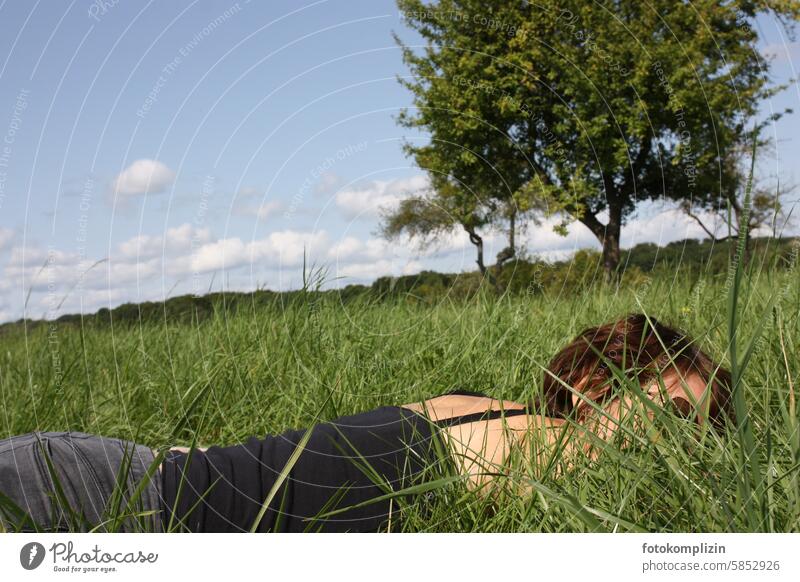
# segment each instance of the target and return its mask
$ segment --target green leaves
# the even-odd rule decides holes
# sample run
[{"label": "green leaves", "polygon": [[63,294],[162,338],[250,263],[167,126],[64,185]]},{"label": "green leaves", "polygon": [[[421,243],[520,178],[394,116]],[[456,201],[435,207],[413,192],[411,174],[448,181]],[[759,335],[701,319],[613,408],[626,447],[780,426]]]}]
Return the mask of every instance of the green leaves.
[{"label": "green leaves", "polygon": [[[471,197],[478,200],[462,213],[455,213],[444,232],[485,211],[485,224],[502,225],[514,208],[519,225],[539,214],[565,214],[585,222],[606,247],[605,269],[616,268],[620,225],[641,200],[667,198],[712,208],[719,207],[742,180],[742,169],[724,159],[747,139],[744,121],[757,115],[759,103],[774,92],[768,81],[768,67],[759,56],[756,32],[747,21],[763,8],[747,2],[657,0],[592,3],[581,0],[545,0],[535,3],[504,1],[491,3],[443,0],[426,4],[413,0],[398,0],[398,6],[407,16],[405,22],[427,42],[423,52],[404,47],[403,57],[414,79],[405,81],[417,109],[399,119],[403,125],[425,129],[431,137],[430,144],[407,144],[406,151],[431,178],[430,199],[445,208],[462,207],[461,201]],[[788,0],[769,6],[778,16],[795,21],[800,10]],[[600,225],[596,216],[608,211],[609,223]],[[521,202],[525,192],[538,194],[536,199]],[[398,227],[410,216],[392,217]]]}]

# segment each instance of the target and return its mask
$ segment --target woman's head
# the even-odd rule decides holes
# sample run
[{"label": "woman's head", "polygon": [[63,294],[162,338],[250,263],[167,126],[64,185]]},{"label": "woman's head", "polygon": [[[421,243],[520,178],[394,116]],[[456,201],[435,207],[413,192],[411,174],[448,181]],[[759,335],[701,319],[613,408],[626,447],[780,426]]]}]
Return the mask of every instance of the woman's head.
[{"label": "woman's head", "polygon": [[543,389],[548,414],[565,416],[575,412],[578,418],[593,408],[587,401],[605,403],[618,394],[619,383],[612,370],[612,366],[636,381],[651,398],[668,397],[675,410],[684,415],[703,419],[707,415],[714,425],[733,419],[730,390],[731,382],[729,372],[716,364],[684,334],[642,314],[631,314],[612,322],[584,330],[551,360],[544,377]]}]

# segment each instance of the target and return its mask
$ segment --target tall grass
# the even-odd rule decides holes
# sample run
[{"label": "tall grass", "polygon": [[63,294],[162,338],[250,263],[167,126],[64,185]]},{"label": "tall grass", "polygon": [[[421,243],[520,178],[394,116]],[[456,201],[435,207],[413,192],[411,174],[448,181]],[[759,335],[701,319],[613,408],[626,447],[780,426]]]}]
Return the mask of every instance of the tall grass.
[{"label": "tall grass", "polygon": [[240,307],[195,324],[162,323],[86,328],[67,326],[13,332],[0,340],[0,438],[37,430],[73,430],[127,439],[162,449],[171,445],[235,444],[252,435],[265,435],[380,406],[422,400],[457,386],[486,391],[495,397],[523,401],[538,395],[548,358],[585,327],[637,310],[684,329],[712,356],[731,368],[736,384],[736,406],[740,424],[722,435],[668,414],[657,414],[645,435],[630,433],[629,446],[607,446],[595,460],[581,459],[565,468],[556,456],[533,466],[515,466],[509,476],[527,484],[530,495],[501,494],[494,502],[445,477],[429,495],[430,504],[405,506],[404,517],[391,527],[408,531],[796,531],[800,525],[799,444],[794,390],[798,384],[798,340],[800,336],[800,287],[796,264],[782,270],[753,262],[746,267],[737,262],[732,277],[698,277],[685,274],[675,278],[647,280],[637,288],[615,289],[599,284],[576,298],[547,295],[497,298],[481,294],[466,302],[442,301],[434,307],[401,300],[376,302],[365,299],[343,305],[333,299],[311,292],[256,308]]}]

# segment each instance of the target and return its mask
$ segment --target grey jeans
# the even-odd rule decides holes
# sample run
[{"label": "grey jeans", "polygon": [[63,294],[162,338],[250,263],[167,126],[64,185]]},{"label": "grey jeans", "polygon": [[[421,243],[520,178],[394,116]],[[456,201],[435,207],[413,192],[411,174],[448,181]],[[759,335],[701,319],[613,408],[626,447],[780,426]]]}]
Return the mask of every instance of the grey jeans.
[{"label": "grey jeans", "polygon": [[[123,515],[117,531],[161,531],[162,496],[159,472],[155,472],[152,479],[147,478],[146,471],[154,460],[153,452],[150,448],[127,441],[75,432],[36,432],[0,440],[0,521],[6,530],[38,531],[111,531],[114,517]],[[141,494],[127,507],[132,494],[143,480],[147,480]],[[117,485],[122,482],[122,469],[127,469],[124,488]]]}]

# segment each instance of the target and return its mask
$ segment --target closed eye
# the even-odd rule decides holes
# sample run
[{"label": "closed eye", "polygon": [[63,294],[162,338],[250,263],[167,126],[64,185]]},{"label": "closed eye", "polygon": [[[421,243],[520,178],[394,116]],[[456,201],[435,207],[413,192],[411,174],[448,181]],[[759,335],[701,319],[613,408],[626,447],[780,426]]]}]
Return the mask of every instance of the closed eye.
[{"label": "closed eye", "polygon": [[686,399],[679,397],[675,397],[672,401],[675,412],[678,416],[689,419],[694,416],[694,409],[690,402]]}]

